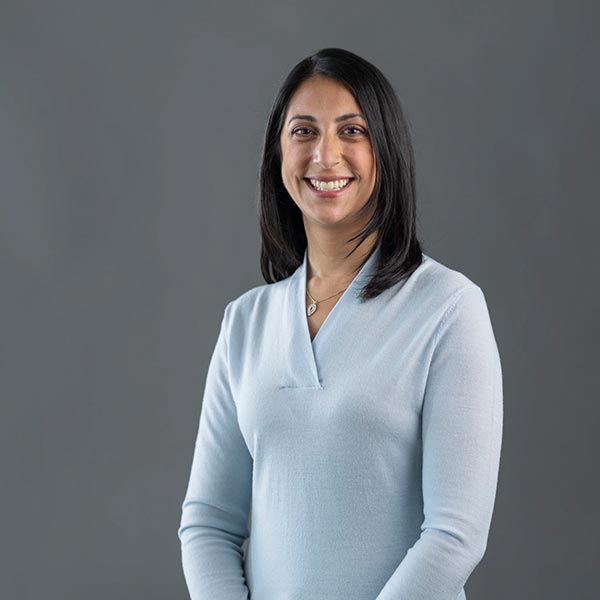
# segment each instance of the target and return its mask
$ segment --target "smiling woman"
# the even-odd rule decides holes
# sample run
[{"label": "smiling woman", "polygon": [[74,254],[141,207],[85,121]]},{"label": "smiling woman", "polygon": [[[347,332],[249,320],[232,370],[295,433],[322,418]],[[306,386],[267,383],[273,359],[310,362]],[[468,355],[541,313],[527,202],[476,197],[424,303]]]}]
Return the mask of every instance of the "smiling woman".
[{"label": "smiling woman", "polygon": [[495,499],[501,447],[503,412],[501,363],[483,290],[468,277],[423,253],[417,237],[414,159],[408,128],[393,87],[375,66],[350,51],[328,47],[302,60],[288,75],[277,95],[267,124],[260,175],[261,269],[266,282],[227,302],[208,370],[190,476],[179,525],[183,568],[192,600],[466,600],[465,583],[485,552]]}]

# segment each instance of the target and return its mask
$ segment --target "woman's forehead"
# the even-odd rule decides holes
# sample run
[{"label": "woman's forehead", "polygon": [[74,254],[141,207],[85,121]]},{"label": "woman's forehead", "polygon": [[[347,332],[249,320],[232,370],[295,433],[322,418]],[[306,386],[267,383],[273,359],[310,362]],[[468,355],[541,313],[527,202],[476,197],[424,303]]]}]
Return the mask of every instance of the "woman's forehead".
[{"label": "woman's forehead", "polygon": [[354,97],[347,87],[333,78],[320,76],[315,76],[306,80],[301,84],[297,88],[290,99],[288,107],[288,113],[291,111],[307,113],[311,111],[317,111],[322,114],[341,111],[349,113],[362,113]]}]

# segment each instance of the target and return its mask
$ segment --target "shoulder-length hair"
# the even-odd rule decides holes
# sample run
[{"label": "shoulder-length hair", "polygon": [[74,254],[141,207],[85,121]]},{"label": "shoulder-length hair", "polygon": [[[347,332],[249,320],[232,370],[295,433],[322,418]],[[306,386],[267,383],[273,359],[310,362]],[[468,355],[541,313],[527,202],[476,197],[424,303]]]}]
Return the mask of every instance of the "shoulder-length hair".
[{"label": "shoulder-length hair", "polygon": [[361,238],[350,254],[376,229],[380,253],[378,263],[360,295],[364,299],[372,298],[412,273],[422,263],[422,250],[416,232],[416,194],[414,156],[408,125],[397,96],[389,82],[377,67],[352,52],[338,48],[324,48],[300,61],[287,76],[275,97],[266,128],[260,168],[258,210],[262,241],[261,258],[261,272],[267,283],[273,283],[289,277],[302,262],[307,241],[301,212],[290,196],[282,181],[280,135],[290,99],[302,82],[315,75],[323,75],[336,79],[348,88],[365,115],[376,160],[376,180],[373,192],[364,208],[365,215],[376,205],[373,215],[364,228],[348,241]]}]

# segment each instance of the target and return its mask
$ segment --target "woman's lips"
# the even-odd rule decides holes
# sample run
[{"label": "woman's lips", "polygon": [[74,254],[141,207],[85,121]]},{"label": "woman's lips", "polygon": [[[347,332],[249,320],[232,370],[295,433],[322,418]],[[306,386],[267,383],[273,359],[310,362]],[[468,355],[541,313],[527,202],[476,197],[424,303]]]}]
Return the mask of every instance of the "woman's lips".
[{"label": "woman's lips", "polygon": [[341,195],[353,184],[354,178],[350,179],[346,185],[342,188],[338,190],[331,190],[321,191],[314,188],[308,179],[305,178],[304,181],[308,187],[316,196],[320,197],[329,198],[333,198]]}]

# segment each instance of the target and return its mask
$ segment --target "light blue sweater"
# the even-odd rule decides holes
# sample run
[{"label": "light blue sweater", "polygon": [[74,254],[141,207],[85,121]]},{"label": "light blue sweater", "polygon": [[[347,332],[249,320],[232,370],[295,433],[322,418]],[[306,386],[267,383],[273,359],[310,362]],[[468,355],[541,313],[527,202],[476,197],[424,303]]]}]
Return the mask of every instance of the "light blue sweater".
[{"label": "light blue sweater", "polygon": [[363,304],[357,294],[374,268],[379,250],[375,251],[334,306],[311,343],[305,307],[307,256],[292,276],[280,282],[255,287],[227,304],[208,371],[194,454],[178,532],[181,543],[183,571],[192,600],[463,600],[466,580],[484,555],[495,501],[503,424],[502,374],[499,354],[482,288],[462,274],[427,256],[412,276]]}]

